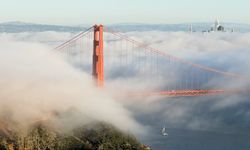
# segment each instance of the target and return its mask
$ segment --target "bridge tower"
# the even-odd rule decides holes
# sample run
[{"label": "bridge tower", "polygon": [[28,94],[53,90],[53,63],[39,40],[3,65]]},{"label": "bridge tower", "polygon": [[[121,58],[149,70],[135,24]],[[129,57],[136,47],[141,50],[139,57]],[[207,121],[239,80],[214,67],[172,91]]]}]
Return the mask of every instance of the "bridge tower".
[{"label": "bridge tower", "polygon": [[103,87],[104,85],[104,67],[103,60],[104,62],[103,53],[103,25],[95,25],[94,28],[94,33],[93,50],[93,56],[92,73],[93,76],[96,80],[98,88],[99,87]]}]

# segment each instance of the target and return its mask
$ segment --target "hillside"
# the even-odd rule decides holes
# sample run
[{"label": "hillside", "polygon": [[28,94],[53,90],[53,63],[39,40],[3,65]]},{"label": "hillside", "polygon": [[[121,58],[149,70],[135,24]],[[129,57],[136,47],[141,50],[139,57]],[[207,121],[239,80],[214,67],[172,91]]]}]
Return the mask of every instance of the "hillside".
[{"label": "hillside", "polygon": [[41,124],[37,124],[33,126],[25,133],[22,131],[11,130],[7,129],[2,125],[0,128],[0,150],[61,150],[143,150],[145,149],[143,145],[139,143],[135,137],[127,134],[123,133],[117,129],[112,126],[104,123],[95,123],[86,125],[76,128],[70,133],[62,133],[51,127],[47,125]]}]

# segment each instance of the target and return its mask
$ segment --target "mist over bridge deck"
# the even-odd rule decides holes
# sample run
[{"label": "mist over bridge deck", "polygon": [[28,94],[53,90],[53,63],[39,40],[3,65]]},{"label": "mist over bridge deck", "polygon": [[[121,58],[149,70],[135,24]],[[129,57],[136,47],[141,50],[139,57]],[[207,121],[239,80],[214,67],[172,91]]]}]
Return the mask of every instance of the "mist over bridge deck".
[{"label": "mist over bridge deck", "polygon": [[91,73],[96,81],[97,87],[112,87],[121,91],[129,91],[125,92],[129,96],[154,96],[158,95],[167,96],[206,96],[218,94],[235,94],[250,91],[242,87],[237,86],[233,87],[231,83],[242,82],[248,82],[250,77],[239,74],[225,71],[192,62],[167,53],[158,49],[151,47],[146,43],[139,42],[121,33],[117,32],[110,28],[106,28],[102,25],[96,25],[81,33],[55,48],[55,50],[59,52],[67,58],[69,62],[87,72]]}]

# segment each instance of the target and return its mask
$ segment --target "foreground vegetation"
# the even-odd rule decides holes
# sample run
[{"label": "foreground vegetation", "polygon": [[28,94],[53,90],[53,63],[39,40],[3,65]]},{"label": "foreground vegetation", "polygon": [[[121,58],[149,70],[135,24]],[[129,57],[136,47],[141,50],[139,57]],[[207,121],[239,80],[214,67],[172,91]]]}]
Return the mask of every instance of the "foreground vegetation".
[{"label": "foreground vegetation", "polygon": [[72,132],[68,133],[60,133],[54,129],[50,127],[40,124],[35,125],[28,130],[24,133],[17,131],[11,131],[3,127],[0,127],[0,150],[143,150],[146,148],[137,141],[135,137],[123,133],[112,126],[102,123],[91,124],[82,126],[73,130]]}]

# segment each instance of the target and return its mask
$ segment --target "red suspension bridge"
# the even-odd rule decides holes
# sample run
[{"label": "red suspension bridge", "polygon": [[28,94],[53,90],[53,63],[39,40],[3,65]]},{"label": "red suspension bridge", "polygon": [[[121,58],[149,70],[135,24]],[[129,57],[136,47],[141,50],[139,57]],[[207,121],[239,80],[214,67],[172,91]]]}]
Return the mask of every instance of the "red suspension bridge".
[{"label": "red suspension bridge", "polygon": [[73,65],[87,72],[92,73],[98,87],[111,87],[115,90],[124,91],[130,96],[152,96],[156,95],[175,96],[197,96],[230,93],[236,93],[248,91],[247,89],[243,89],[240,87],[234,87],[227,83],[247,82],[250,78],[239,74],[228,72],[192,62],[169,54],[163,51],[151,47],[144,43],[135,40],[123,34],[110,29],[106,29],[101,25],[96,25],[80,33],[74,37],[55,48],[57,52],[59,52]]}]

